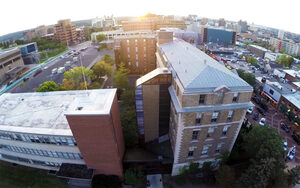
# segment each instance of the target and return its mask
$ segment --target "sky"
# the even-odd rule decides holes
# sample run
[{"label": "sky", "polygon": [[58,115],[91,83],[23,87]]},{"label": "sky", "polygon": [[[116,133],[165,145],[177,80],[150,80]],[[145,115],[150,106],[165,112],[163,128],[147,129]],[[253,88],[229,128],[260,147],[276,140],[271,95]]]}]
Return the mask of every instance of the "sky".
[{"label": "sky", "polygon": [[141,16],[150,13],[168,15],[186,16],[190,14],[195,14],[201,17],[213,18],[216,19],[223,18],[226,20],[237,21],[241,19],[247,21],[250,25],[251,23],[280,29],[300,34],[299,11],[300,0],[236,0],[184,0],[182,1],[176,0],[89,0],[1,0],[0,23],[0,36],[10,33],[23,30],[34,28],[40,25],[49,25],[54,24],[61,19],[71,19],[72,21],[89,19],[106,15],[123,16]]}]

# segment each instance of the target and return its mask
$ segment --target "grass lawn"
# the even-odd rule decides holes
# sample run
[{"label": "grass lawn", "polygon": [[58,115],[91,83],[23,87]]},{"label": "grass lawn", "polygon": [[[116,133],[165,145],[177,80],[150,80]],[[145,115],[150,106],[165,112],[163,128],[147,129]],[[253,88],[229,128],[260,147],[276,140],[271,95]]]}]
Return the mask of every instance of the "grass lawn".
[{"label": "grass lawn", "polygon": [[43,188],[47,187],[52,188],[63,188],[67,187],[67,182],[54,176],[49,175],[48,176],[47,171],[38,169],[21,166],[15,166],[15,167],[8,163],[2,162],[1,160],[0,165],[0,187],[9,188]]}]

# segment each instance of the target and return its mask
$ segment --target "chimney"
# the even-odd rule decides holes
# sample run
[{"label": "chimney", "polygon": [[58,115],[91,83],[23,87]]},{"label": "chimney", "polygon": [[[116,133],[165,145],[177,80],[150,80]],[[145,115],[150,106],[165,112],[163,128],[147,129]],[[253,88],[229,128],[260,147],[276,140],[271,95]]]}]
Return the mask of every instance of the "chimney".
[{"label": "chimney", "polygon": [[173,32],[170,31],[160,30],[158,32],[158,44],[162,44],[172,42],[173,40]]}]

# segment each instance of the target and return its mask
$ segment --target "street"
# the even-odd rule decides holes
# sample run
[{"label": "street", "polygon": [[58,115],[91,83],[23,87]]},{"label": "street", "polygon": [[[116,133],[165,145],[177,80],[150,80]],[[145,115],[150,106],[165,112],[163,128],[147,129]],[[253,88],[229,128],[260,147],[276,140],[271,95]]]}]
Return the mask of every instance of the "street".
[{"label": "street", "polygon": [[[263,117],[266,119],[266,125],[269,125],[278,130],[278,131],[287,142],[288,144],[288,148],[293,147],[291,146],[296,146],[296,153],[295,158],[291,161],[287,158],[287,162],[294,162],[299,163],[300,161],[300,146],[295,142],[291,136],[296,127],[293,123],[294,122],[290,122],[288,118],[284,113],[279,110],[281,109],[275,109],[275,107],[268,103],[267,102],[268,108],[268,112],[266,112],[266,116],[262,116],[258,111],[257,108],[259,105],[253,102],[255,105],[252,115],[248,114],[247,113],[246,117],[252,125],[253,124],[258,124],[259,120]],[[280,123],[283,122],[287,125],[291,127],[291,131],[287,134],[282,128],[281,130]],[[253,118],[253,113],[257,113],[259,114],[259,118],[256,122]],[[261,98],[261,96],[257,95],[256,96]]]},{"label": "street", "polygon": [[[24,82],[23,81],[24,84],[21,88],[20,84],[18,84],[14,87],[9,90],[8,92],[14,93],[31,92],[35,92],[39,85],[46,81],[53,81],[57,83],[57,84],[61,84],[63,79],[64,75],[65,74],[61,73],[52,74],[52,69],[62,67],[64,67],[66,62],[69,61],[71,62],[71,67],[66,67],[66,71],[74,67],[83,66],[86,67],[91,68],[94,63],[99,62],[102,57],[106,54],[110,54],[114,59],[114,55],[113,51],[103,50],[99,52],[91,44],[91,42],[86,42],[68,48],[71,50],[79,51],[80,53],[78,56],[78,61],[74,63],[73,61],[73,57],[69,55],[65,55],[65,57],[63,58],[59,58],[55,60],[46,66],[43,66],[42,71],[34,77],[35,74],[30,75],[28,80]],[[83,51],[79,50],[85,47],[87,47],[87,49]],[[82,61],[82,65],[81,64],[80,58]]]}]

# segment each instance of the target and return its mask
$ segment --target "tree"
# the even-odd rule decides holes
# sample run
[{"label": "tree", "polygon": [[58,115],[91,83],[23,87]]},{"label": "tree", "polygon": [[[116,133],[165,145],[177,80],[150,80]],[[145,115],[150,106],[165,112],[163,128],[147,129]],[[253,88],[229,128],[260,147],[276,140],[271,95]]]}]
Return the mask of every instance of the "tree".
[{"label": "tree", "polygon": [[125,89],[129,87],[129,82],[127,77],[128,73],[128,69],[126,69],[124,64],[123,61],[120,65],[119,69],[116,72],[113,79],[115,87],[119,90],[121,90]]},{"label": "tree", "polygon": [[258,65],[257,64],[257,60],[252,56],[247,56],[247,62],[253,65],[254,66]]},{"label": "tree", "polygon": [[[90,69],[83,67],[74,67],[74,68],[64,73],[64,77],[63,81],[61,85],[61,89],[64,90],[84,90],[88,84],[88,81],[92,78],[93,74],[93,71]],[[85,80],[84,78],[85,75]]]},{"label": "tree", "polygon": [[285,167],[283,158],[285,154],[282,145],[282,138],[276,129],[266,126],[253,126],[249,133],[245,135],[243,139],[244,141],[242,145],[247,154],[250,159],[250,165],[246,171],[242,175],[238,181],[239,187],[265,187],[272,184],[273,187],[276,187],[276,183],[279,183],[278,178],[282,177],[283,171]]},{"label": "tree", "polygon": [[99,42],[99,43],[105,40],[106,40],[107,36],[106,38],[106,35],[102,34],[100,34],[96,36],[97,42]]},{"label": "tree", "polygon": [[112,73],[112,66],[103,61],[96,63],[93,67],[92,69],[97,78],[98,78],[102,77],[106,75],[109,77]]},{"label": "tree", "polygon": [[294,61],[293,57],[285,54],[283,55],[282,55],[276,58],[276,62],[286,67],[290,67],[291,65]]},{"label": "tree", "polygon": [[115,63],[114,58],[112,58],[109,54],[105,54],[104,57],[103,56],[101,60],[108,64],[113,65]]},{"label": "tree", "polygon": [[43,83],[42,83],[36,91],[37,92],[44,92],[57,91],[59,90],[59,86],[53,81],[47,81]]},{"label": "tree", "polygon": [[244,70],[240,69],[238,69],[237,72],[239,76],[249,84],[252,86],[254,86],[256,84],[256,80],[254,75],[250,73],[246,73]]},{"label": "tree", "polygon": [[125,183],[128,184],[134,185],[138,184],[139,180],[141,180],[143,176],[142,172],[140,168],[131,168],[127,170],[126,170],[124,175]]},{"label": "tree", "polygon": [[232,168],[227,165],[221,165],[219,169],[217,170],[216,175],[216,183],[219,185],[223,186],[227,188],[232,187],[234,187],[235,179],[235,172]]},{"label": "tree", "polygon": [[290,170],[288,170],[289,185],[295,186],[295,185],[300,183],[300,167],[299,165],[295,167]]},{"label": "tree", "polygon": [[227,151],[225,152],[221,152],[220,155],[215,159],[219,159],[220,161],[220,163],[221,165],[226,164],[229,158],[230,154],[231,153]]}]

